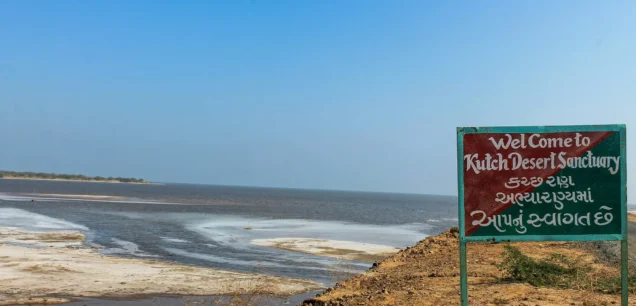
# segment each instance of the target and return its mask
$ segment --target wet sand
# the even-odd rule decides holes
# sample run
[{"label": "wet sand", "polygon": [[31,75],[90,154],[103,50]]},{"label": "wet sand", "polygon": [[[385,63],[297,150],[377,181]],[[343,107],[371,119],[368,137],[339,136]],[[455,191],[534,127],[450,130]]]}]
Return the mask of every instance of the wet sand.
[{"label": "wet sand", "polygon": [[99,254],[97,249],[85,246],[83,242],[84,236],[79,232],[32,232],[6,227],[0,229],[0,285],[3,289],[0,293],[0,305],[51,303],[70,302],[72,297],[117,298],[129,299],[141,296],[172,295],[207,296],[253,294],[288,296],[319,289],[323,286],[313,281],[234,272],[207,268],[188,266],[153,260],[121,258]]}]

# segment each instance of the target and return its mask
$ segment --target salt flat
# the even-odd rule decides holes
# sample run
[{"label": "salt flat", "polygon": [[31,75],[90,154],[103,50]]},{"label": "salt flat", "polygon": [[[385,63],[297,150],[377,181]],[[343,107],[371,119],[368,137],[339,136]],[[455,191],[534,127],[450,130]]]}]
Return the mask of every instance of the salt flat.
[{"label": "salt flat", "polygon": [[252,244],[263,246],[316,255],[337,258],[352,260],[367,261],[373,262],[387,257],[399,251],[399,249],[391,246],[382,245],[349,241],[334,240],[305,238],[274,238],[270,239],[256,239],[252,240]]},{"label": "salt flat", "polygon": [[3,289],[0,295],[0,305],[31,303],[57,303],[69,301],[59,296],[112,297],[129,297],[143,295],[175,294],[184,295],[225,295],[255,292],[268,294],[289,295],[321,288],[321,284],[309,280],[286,278],[182,265],[153,260],[122,258],[100,254],[96,248],[83,246],[83,233],[76,231],[37,232],[3,226],[0,230],[0,285]]}]

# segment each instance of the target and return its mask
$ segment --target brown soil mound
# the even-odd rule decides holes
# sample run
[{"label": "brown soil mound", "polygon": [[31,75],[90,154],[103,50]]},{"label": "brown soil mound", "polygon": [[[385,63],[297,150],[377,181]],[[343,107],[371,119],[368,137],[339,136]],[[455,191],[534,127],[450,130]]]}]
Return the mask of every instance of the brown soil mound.
[{"label": "brown soil mound", "polygon": [[[429,237],[413,247],[405,249],[374,266],[366,272],[327,289],[324,293],[306,301],[300,305],[309,306],[358,305],[459,305],[459,281],[458,232],[455,228],[434,237]],[[561,289],[538,287],[523,283],[500,282],[496,278],[504,276],[497,266],[501,262],[505,244],[479,243],[469,243],[467,249],[469,284],[469,305],[620,305],[620,295],[605,294],[587,290]],[[512,243],[526,255],[536,258],[546,258],[555,253],[561,254],[568,258],[577,259],[591,266],[595,273],[613,273],[619,275],[619,269],[599,261],[596,254],[580,247],[580,244],[560,242],[533,242],[529,243]],[[634,298],[630,298],[630,305],[635,304]]]}]

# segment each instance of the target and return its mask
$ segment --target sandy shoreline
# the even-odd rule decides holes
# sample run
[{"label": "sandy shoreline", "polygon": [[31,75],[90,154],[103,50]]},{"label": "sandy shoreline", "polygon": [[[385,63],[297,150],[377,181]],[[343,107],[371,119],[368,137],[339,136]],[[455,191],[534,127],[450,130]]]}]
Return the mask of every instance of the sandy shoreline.
[{"label": "sandy shoreline", "polygon": [[379,261],[398,252],[399,249],[389,246],[348,241],[330,240],[306,238],[274,238],[272,239],[258,239],[252,240],[252,244],[291,251],[315,255],[342,259],[372,262]]},{"label": "sandy shoreline", "polygon": [[227,295],[257,293],[285,296],[322,288],[321,284],[308,280],[285,278],[188,266],[153,260],[124,258],[102,255],[94,248],[83,245],[83,233],[70,231],[60,232],[30,232],[15,228],[0,228],[0,305],[28,303],[59,303],[70,301],[63,297],[107,297],[132,298],[142,295]]}]

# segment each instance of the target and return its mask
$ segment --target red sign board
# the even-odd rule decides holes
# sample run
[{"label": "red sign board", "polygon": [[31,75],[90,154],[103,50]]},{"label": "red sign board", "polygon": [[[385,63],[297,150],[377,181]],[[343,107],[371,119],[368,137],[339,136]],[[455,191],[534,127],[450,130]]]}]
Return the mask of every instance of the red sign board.
[{"label": "red sign board", "polygon": [[468,306],[466,243],[472,241],[529,241],[558,240],[562,241],[621,240],[621,266],[622,306],[628,303],[626,173],[626,125],[607,125],[603,126],[499,127],[477,128],[473,127],[457,128],[458,162],[459,219],[460,237],[459,241],[461,305]]},{"label": "red sign board", "polygon": [[535,132],[511,132],[466,133],[462,137],[463,225],[463,236],[520,236],[621,234],[622,187],[621,133],[617,131]]}]

